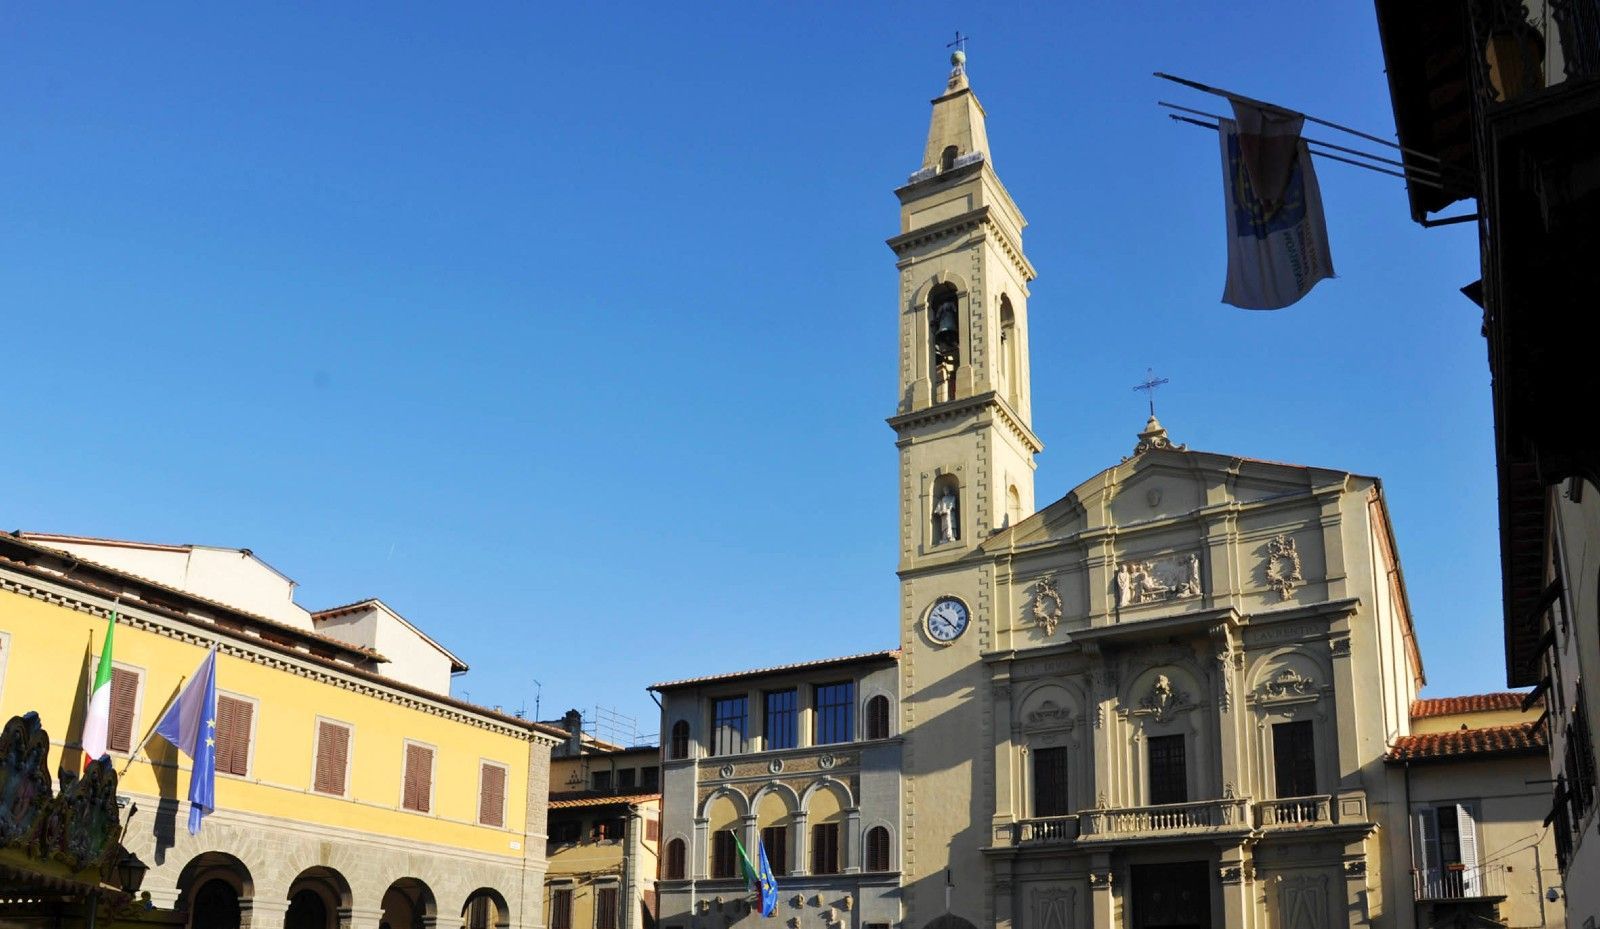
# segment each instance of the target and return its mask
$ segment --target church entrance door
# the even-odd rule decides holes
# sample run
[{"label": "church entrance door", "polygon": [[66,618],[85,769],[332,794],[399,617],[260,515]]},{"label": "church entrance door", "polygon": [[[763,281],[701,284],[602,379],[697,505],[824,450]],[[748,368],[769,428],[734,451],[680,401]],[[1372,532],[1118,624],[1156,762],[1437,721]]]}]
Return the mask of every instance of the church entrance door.
[{"label": "church entrance door", "polygon": [[1131,925],[1136,929],[1209,929],[1212,925],[1210,897],[1210,868],[1204,861],[1153,865],[1134,865],[1131,870],[1133,909]]}]

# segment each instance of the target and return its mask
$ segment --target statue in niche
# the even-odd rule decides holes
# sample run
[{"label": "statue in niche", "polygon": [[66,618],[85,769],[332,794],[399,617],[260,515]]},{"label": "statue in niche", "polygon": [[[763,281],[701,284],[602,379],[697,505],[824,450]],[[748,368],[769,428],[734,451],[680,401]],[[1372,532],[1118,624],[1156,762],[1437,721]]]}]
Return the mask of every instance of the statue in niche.
[{"label": "statue in niche", "polygon": [[1133,594],[1133,581],[1128,563],[1120,563],[1117,568],[1115,579],[1117,594],[1117,607],[1123,607],[1128,605],[1132,602]]},{"label": "statue in niche", "polygon": [[953,356],[942,356],[937,361],[934,371],[934,402],[947,402],[955,399],[955,380],[956,366]]},{"label": "statue in niche", "polygon": [[955,488],[945,485],[936,498],[933,510],[935,534],[935,544],[957,541],[959,537],[959,500]]},{"label": "statue in niche", "polygon": [[1180,598],[1201,595],[1200,563],[1196,554],[1190,553],[1187,557],[1185,565],[1185,579],[1175,595]]}]

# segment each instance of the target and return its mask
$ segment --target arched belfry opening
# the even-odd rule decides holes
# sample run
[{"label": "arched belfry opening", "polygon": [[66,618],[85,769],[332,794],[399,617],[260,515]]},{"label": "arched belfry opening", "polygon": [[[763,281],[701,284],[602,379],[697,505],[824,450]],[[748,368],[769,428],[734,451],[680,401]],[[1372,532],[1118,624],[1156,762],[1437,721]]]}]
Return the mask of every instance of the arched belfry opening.
[{"label": "arched belfry opening", "polygon": [[941,172],[953,170],[958,153],[958,148],[954,145],[949,145],[944,148],[941,155],[940,166]]},{"label": "arched belfry opening", "polygon": [[1020,390],[1020,347],[1018,343],[1015,312],[1008,296],[1002,295],[1000,300],[999,327],[1000,347],[999,345],[1000,385],[1004,395],[1013,407],[1019,406]]},{"label": "arched belfry opening", "polygon": [[935,403],[947,402],[955,399],[956,372],[961,363],[959,294],[952,284],[943,284],[933,289],[928,298],[930,369],[933,385],[932,398]]}]

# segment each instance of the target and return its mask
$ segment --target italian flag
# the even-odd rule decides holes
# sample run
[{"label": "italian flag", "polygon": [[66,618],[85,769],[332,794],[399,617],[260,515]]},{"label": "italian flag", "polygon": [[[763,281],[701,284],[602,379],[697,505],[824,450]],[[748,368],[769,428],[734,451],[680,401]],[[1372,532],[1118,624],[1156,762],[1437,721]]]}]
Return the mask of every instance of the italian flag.
[{"label": "italian flag", "polygon": [[82,741],[84,752],[91,763],[107,753],[107,739],[111,700],[113,636],[116,614],[112,613],[109,618],[104,644],[100,655],[87,713],[84,723]]}]

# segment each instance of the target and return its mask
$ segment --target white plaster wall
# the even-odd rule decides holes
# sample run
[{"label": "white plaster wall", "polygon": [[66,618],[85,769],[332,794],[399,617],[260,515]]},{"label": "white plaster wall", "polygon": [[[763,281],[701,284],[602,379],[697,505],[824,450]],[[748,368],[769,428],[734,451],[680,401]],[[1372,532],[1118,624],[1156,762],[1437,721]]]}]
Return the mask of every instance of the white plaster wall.
[{"label": "white plaster wall", "polygon": [[255,557],[240,550],[198,547],[188,550],[163,550],[78,542],[58,542],[50,539],[45,544],[95,562],[308,631],[314,629],[309,612],[294,602],[294,584]]}]

